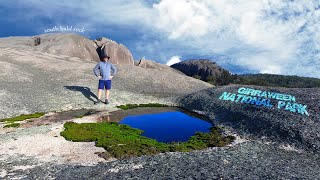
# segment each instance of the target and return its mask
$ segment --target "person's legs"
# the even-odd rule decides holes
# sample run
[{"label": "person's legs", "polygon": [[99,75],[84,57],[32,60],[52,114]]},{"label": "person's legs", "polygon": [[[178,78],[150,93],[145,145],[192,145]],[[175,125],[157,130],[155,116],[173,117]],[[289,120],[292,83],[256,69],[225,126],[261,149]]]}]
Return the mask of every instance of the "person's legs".
[{"label": "person's legs", "polygon": [[109,103],[109,99],[111,86],[111,80],[107,80],[105,85],[106,93],[105,91],[106,97],[105,103],[108,104]]},{"label": "person's legs", "polygon": [[108,89],[107,88],[105,92],[106,98],[107,99],[109,99],[109,95],[110,93]]},{"label": "person's legs", "polygon": [[98,89],[98,100],[101,100],[102,89]]},{"label": "person's legs", "polygon": [[98,89],[98,101],[101,101],[102,90],[104,89],[104,81],[103,80],[99,80]]}]

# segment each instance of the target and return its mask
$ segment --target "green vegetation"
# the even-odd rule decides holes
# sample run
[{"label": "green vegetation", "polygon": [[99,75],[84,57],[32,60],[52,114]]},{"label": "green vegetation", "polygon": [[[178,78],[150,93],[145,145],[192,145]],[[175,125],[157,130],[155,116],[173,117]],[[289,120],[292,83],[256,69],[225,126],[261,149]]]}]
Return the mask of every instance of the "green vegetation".
[{"label": "green vegetation", "polygon": [[151,103],[147,104],[129,104],[117,106],[115,107],[125,110],[134,108],[143,107],[169,107],[168,105],[156,103]]},{"label": "green vegetation", "polygon": [[210,83],[211,84],[216,85],[216,77],[212,75],[211,75],[207,77],[206,82]]},{"label": "green vegetation", "polygon": [[12,124],[8,124],[4,126],[4,128],[17,127],[21,126],[20,125],[20,123],[10,123]]},{"label": "green vegetation", "polygon": [[35,113],[33,114],[26,114],[28,115],[23,114],[19,116],[10,118],[2,119],[1,118],[0,122],[4,122],[13,123],[18,121],[22,121],[33,118],[38,118],[44,115],[46,113]]},{"label": "green vegetation", "polygon": [[279,87],[296,88],[305,88],[320,87],[320,79],[314,78],[305,77],[293,76],[278,75],[270,74],[249,74],[247,75],[238,75],[238,81],[235,83],[240,84],[252,85],[267,86]]},{"label": "green vegetation", "polygon": [[74,116],[77,118],[82,118],[86,115],[77,115],[79,116]]},{"label": "green vegetation", "polygon": [[113,157],[122,159],[133,156],[150,155],[157,154],[163,152],[172,152],[177,151],[186,152],[194,150],[198,150],[216,146],[220,147],[229,144],[234,140],[234,136],[221,136],[222,131],[220,128],[216,127],[211,128],[211,133],[197,133],[186,142],[174,143],[162,143],[152,139],[142,136],[143,131],[141,130],[132,128],[126,125],[121,125],[117,123],[113,122],[89,123],[84,123],[80,124],[72,122],[68,122],[64,124],[65,130],[60,134],[67,140],[77,142],[90,142],[94,141],[97,147],[102,147]]},{"label": "green vegetation", "polygon": [[197,75],[194,75],[193,78],[197,79],[201,79],[201,76]]},{"label": "green vegetation", "polygon": [[[296,88],[305,88],[320,87],[320,79],[314,78],[305,77],[293,76],[284,75],[266,74],[250,74],[242,75],[232,74],[225,70],[223,70],[221,75],[217,77],[210,75],[204,79],[200,79],[211,84],[218,86],[232,84],[254,85],[261,86],[279,87]],[[195,77],[199,77],[196,75],[192,76]]]}]

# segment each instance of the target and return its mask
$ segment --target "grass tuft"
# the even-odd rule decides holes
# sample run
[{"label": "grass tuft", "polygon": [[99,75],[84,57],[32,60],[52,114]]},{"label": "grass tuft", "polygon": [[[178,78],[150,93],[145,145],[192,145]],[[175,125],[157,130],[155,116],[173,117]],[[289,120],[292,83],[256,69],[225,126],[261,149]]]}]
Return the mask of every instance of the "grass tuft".
[{"label": "grass tuft", "polygon": [[67,140],[77,142],[95,142],[96,147],[102,147],[113,157],[121,159],[134,156],[151,155],[163,152],[173,152],[177,151],[186,152],[194,150],[198,150],[216,146],[220,147],[229,144],[234,140],[234,137],[230,136],[225,137],[221,135],[222,130],[217,127],[211,128],[211,133],[197,133],[186,142],[174,143],[165,143],[159,142],[153,139],[142,136],[143,130],[132,128],[130,126],[119,124],[114,122],[84,123],[80,124],[72,122],[68,122],[64,124],[65,130],[60,134]]},{"label": "grass tuft", "polygon": [[4,126],[4,128],[8,128],[12,127],[16,128],[20,126],[20,123],[10,123],[12,124],[8,124]]},{"label": "grass tuft", "polygon": [[9,118],[1,119],[0,122],[4,122],[13,123],[18,121],[22,121],[33,118],[38,118],[44,115],[46,113],[38,112],[40,113],[29,114],[25,115],[25,114],[20,115],[20,116]]}]

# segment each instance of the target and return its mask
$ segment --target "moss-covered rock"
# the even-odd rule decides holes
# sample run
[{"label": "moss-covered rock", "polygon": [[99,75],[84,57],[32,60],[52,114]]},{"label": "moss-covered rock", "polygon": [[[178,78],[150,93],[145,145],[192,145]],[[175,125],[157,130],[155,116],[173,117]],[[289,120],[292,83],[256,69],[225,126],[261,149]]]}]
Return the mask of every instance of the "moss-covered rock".
[{"label": "moss-covered rock", "polygon": [[156,103],[150,103],[146,104],[129,104],[117,106],[116,107],[124,110],[136,108],[141,107],[169,107],[168,105]]},{"label": "moss-covered rock", "polygon": [[23,114],[15,117],[2,119],[1,118],[0,122],[4,122],[13,123],[18,121],[22,121],[33,118],[38,118],[44,115],[46,113],[40,112],[32,114]]},{"label": "moss-covered rock", "polygon": [[149,155],[156,154],[163,152],[172,152],[177,151],[186,152],[194,150],[198,150],[214,146],[223,146],[232,142],[233,138],[229,137],[225,137],[220,134],[221,130],[217,127],[212,128],[210,133],[197,133],[186,142],[176,143],[165,143],[159,142],[153,139],[142,136],[143,131],[138,129],[112,122],[90,123],[84,123],[80,124],[72,122],[68,122],[64,124],[65,130],[60,134],[66,139],[70,141],[81,142],[90,142],[94,141],[97,147],[102,147],[109,153],[116,158],[120,158],[120,159],[133,156]]},{"label": "moss-covered rock", "polygon": [[20,126],[20,123],[10,123],[12,124],[8,124],[4,126],[4,128],[8,128],[12,127],[16,128]]}]

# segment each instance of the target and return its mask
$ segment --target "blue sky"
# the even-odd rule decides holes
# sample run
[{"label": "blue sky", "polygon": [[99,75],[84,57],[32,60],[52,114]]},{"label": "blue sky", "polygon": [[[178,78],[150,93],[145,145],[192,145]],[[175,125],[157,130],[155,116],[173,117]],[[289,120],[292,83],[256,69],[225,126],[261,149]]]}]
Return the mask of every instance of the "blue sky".
[{"label": "blue sky", "polygon": [[174,0],[90,0],[7,0],[0,0],[0,37],[17,36],[29,36],[43,34],[45,29],[63,26],[72,26],[86,30],[80,34],[93,39],[103,36],[123,44],[128,47],[136,60],[144,57],[164,64],[177,62],[188,59],[210,58],[234,73],[268,73],[316,77],[320,78],[320,1],[316,0],[300,1],[294,0]]}]

